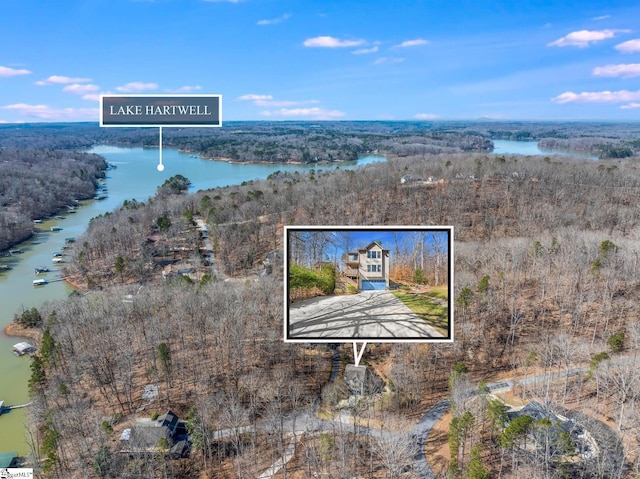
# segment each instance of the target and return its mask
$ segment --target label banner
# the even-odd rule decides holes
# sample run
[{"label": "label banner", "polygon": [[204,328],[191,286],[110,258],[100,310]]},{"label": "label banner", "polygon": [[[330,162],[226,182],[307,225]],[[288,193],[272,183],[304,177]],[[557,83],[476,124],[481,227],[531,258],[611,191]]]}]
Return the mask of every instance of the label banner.
[{"label": "label banner", "polygon": [[100,127],[221,127],[221,95],[197,94],[199,95],[100,95]]}]

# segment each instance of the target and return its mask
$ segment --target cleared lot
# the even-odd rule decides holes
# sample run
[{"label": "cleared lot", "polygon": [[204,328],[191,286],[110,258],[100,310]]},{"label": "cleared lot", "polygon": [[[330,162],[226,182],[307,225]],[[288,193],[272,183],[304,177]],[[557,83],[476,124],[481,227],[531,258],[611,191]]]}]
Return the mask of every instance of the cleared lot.
[{"label": "cleared lot", "polygon": [[367,291],[355,295],[320,297],[310,299],[290,305],[288,323],[290,339],[356,339],[360,340],[391,339],[417,339],[444,338],[445,336],[426,323],[388,291]]}]

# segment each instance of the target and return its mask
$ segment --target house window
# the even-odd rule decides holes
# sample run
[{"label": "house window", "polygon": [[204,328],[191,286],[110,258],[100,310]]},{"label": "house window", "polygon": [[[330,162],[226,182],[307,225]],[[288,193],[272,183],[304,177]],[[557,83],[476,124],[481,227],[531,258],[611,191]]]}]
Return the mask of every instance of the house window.
[{"label": "house window", "polygon": [[367,272],[371,272],[371,265],[367,265]]},{"label": "house window", "polygon": [[377,251],[377,258],[381,258],[381,251]]},{"label": "house window", "polygon": [[379,263],[377,266],[377,272],[381,272],[381,266]]},{"label": "house window", "polygon": [[371,258],[371,251],[367,251],[367,258]]}]

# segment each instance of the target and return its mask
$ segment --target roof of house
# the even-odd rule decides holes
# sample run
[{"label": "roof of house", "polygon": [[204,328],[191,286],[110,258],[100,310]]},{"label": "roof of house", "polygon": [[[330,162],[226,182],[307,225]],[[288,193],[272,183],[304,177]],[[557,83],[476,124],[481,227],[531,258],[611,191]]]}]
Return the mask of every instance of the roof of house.
[{"label": "roof of house", "polygon": [[158,446],[160,439],[165,438],[171,445],[169,429],[165,427],[143,426],[136,426],[129,429],[125,429],[120,437],[120,440],[124,447],[124,450],[128,452],[134,452],[151,451],[155,450]]},{"label": "roof of house", "polygon": [[346,254],[351,255],[356,255],[360,252],[364,252],[370,249],[374,246],[376,246],[380,247],[383,251],[384,252],[389,252],[389,250],[382,247],[382,245],[377,241],[373,241],[365,247],[357,250],[358,251],[351,251]]},{"label": "roof of house", "polygon": [[541,404],[536,401],[531,401],[517,413],[518,416],[525,415],[529,416],[535,420],[546,418],[550,416],[556,416]]},{"label": "roof of house", "polygon": [[424,180],[421,176],[410,174],[408,174],[401,177],[401,183],[413,182],[420,181],[424,181]]},{"label": "roof of house", "polygon": [[169,431],[164,427],[152,427],[138,426],[133,429],[131,439],[134,444],[144,447],[152,448],[157,446],[160,439],[163,438],[169,440]]},{"label": "roof of house", "polygon": [[377,246],[383,250],[383,252],[387,252],[390,251],[382,247],[382,246],[378,241],[374,241],[365,247],[366,248],[359,249],[360,252],[369,250],[370,249],[375,246]]},{"label": "roof of house", "polygon": [[17,456],[17,452],[3,452],[5,453],[0,453],[0,468],[10,468]]},{"label": "roof of house", "polygon": [[186,456],[190,448],[189,442],[186,440],[180,440],[173,445],[170,449],[170,453],[173,457],[177,458]]},{"label": "roof of house", "polygon": [[164,414],[158,417],[155,424],[159,427],[167,427],[172,434],[174,433],[177,427],[179,420],[178,416],[170,410]]}]

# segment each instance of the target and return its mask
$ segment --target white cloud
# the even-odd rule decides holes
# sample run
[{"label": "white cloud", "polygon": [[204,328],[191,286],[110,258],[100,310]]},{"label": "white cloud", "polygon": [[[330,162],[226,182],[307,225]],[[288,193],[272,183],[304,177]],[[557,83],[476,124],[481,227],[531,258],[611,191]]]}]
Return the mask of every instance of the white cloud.
[{"label": "white cloud", "polygon": [[93,92],[99,91],[100,87],[98,85],[88,84],[81,84],[75,83],[64,87],[62,91],[76,94],[80,95],[84,95]]},{"label": "white cloud", "polygon": [[584,30],[573,32],[559,39],[547,44],[547,46],[556,46],[560,47],[571,46],[575,46],[581,48],[587,47],[591,44],[607,39],[612,38],[618,33],[625,32],[630,32],[627,30],[610,30],[606,30],[592,31]]},{"label": "white cloud", "polygon": [[66,77],[68,76],[51,75],[46,79],[35,82],[35,84],[40,86],[54,84],[61,84],[82,83],[86,83],[92,80],[88,78]]},{"label": "white cloud", "polygon": [[430,43],[426,40],[419,38],[420,39],[407,40],[398,45],[396,45],[396,48],[404,48],[417,46],[424,45]]},{"label": "white cloud", "polygon": [[600,21],[598,20],[603,20],[611,18],[611,15],[607,15],[609,14],[605,15],[604,15],[593,17],[593,20]]},{"label": "white cloud", "polygon": [[90,93],[92,94],[87,94],[82,96],[82,99],[90,101],[99,101],[100,99],[100,94],[94,93]]},{"label": "white cloud", "polygon": [[47,120],[65,121],[72,120],[90,120],[97,121],[99,114],[98,108],[73,108],[55,109],[45,105],[33,105],[22,103],[7,105],[0,108],[11,111],[15,111],[26,117]]},{"label": "white cloud", "polygon": [[394,63],[399,63],[404,61],[404,58],[398,57],[383,57],[376,59],[373,63],[373,64]]},{"label": "white cloud", "polygon": [[623,53],[633,53],[640,52],[640,39],[633,39],[628,41],[627,41],[617,45],[615,47],[617,50]]},{"label": "white cloud", "polygon": [[630,103],[629,104],[620,106],[620,109],[636,109],[640,108],[640,103],[634,102]]},{"label": "white cloud", "polygon": [[333,119],[343,117],[345,113],[338,110],[329,110],[317,107],[310,108],[298,108],[292,109],[282,108],[278,110],[270,111],[262,111],[260,115],[271,117],[293,117],[297,118],[302,117],[307,117],[311,119]]},{"label": "white cloud", "polygon": [[240,100],[251,101],[255,105],[259,106],[282,107],[299,106],[297,105],[314,104],[319,103],[319,100],[304,100],[300,101],[282,100],[274,100],[272,95],[268,95],[246,94],[237,98]]},{"label": "white cloud", "polygon": [[259,20],[256,24],[261,26],[279,24],[285,21],[291,17],[291,14],[285,14],[281,16],[273,19],[267,19]]},{"label": "white cloud", "polygon": [[202,89],[203,88],[199,85],[189,86],[191,85],[187,85],[174,89],[166,89],[167,92],[174,93],[189,93],[194,91],[198,91]]},{"label": "white cloud", "polygon": [[571,92],[565,92],[551,99],[553,102],[562,104],[567,103],[594,103],[598,102],[615,103],[640,101],[640,90],[634,91],[621,90],[619,91],[584,92],[579,93]]},{"label": "white cloud", "polygon": [[116,87],[116,91],[124,93],[129,92],[139,92],[147,90],[155,90],[158,88],[158,84],[154,83],[135,82],[131,82],[124,85]]},{"label": "white cloud", "polygon": [[237,98],[240,100],[252,101],[261,100],[270,100],[274,98],[270,95],[247,94],[246,94],[239,97]]},{"label": "white cloud", "polygon": [[9,67],[0,66],[0,77],[7,77],[23,75],[29,74],[33,73],[31,71],[24,69],[16,69]]},{"label": "white cloud", "polygon": [[360,55],[361,54],[368,54],[377,52],[379,50],[378,46],[374,46],[370,48],[359,49],[354,51],[352,51],[352,54]]},{"label": "white cloud", "polygon": [[302,105],[309,104],[316,104],[320,102],[316,100],[295,101],[281,100],[257,100],[253,103],[258,106],[286,107]]},{"label": "white cloud", "polygon": [[439,118],[439,116],[435,114],[427,113],[419,113],[414,116],[415,119],[424,120],[433,120]]},{"label": "white cloud", "polygon": [[609,77],[617,77],[628,78],[640,76],[640,64],[619,64],[615,65],[607,65],[602,67],[598,67],[594,68],[593,73],[594,76]]},{"label": "white cloud", "polygon": [[359,46],[364,44],[366,42],[363,40],[341,40],[334,37],[328,36],[320,36],[318,37],[310,38],[304,41],[303,45],[307,47],[334,48],[354,47]]}]

